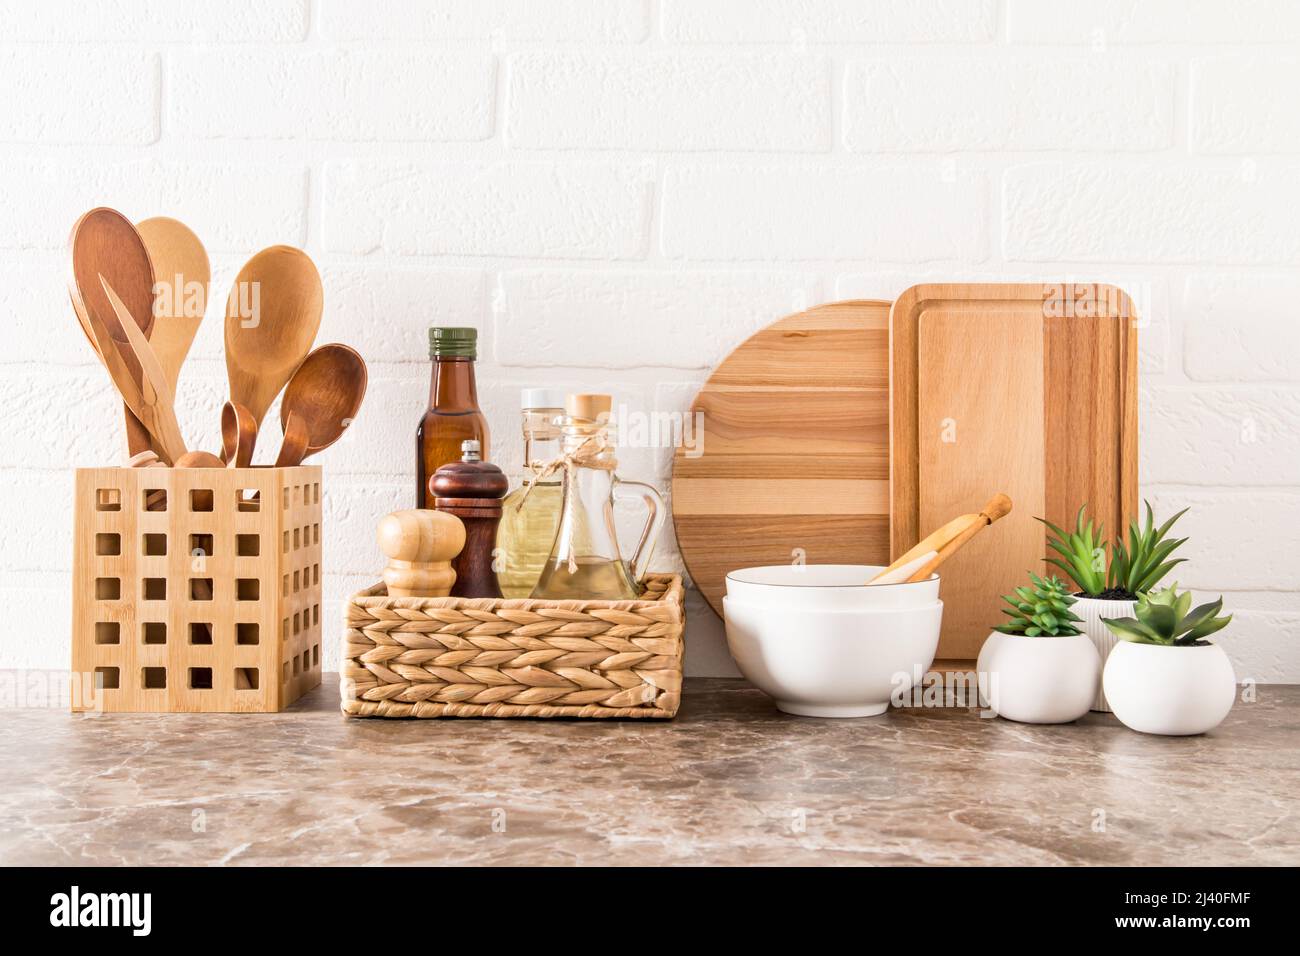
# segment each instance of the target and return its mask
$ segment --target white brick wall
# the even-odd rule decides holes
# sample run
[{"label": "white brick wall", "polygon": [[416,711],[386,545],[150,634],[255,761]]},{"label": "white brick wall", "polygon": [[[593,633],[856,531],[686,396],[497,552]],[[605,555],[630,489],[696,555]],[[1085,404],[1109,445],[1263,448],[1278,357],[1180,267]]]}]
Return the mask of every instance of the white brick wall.
[{"label": "white brick wall", "polygon": [[[1292,103],[1300,74],[1300,5],[1289,0],[929,0],[391,0],[381,6],[364,0],[0,0],[0,310],[12,334],[1,354],[0,593],[8,629],[0,666],[63,666],[67,659],[71,467],[117,460],[119,406],[69,313],[63,250],[72,220],[91,205],[112,204],[137,219],[167,213],[191,223],[213,254],[216,300],[181,383],[181,424],[194,444],[214,449],[224,380],[218,312],[231,279],[249,253],[277,241],[305,246],[321,266],[328,301],[320,339],[354,343],[371,363],[371,393],[354,430],[319,460],[328,469],[327,618],[333,630],[342,598],[375,573],[374,520],[411,500],[413,430],[427,393],[426,326],[468,323],[481,329],[480,396],[494,424],[495,457],[512,472],[520,463],[514,398],[522,385],[611,389],[635,409],[682,411],[713,365],[750,332],[788,312],[835,297],[892,296],[916,281],[1068,278],[1118,282],[1141,304],[1143,489],[1163,512],[1192,504],[1184,529],[1194,535],[1181,582],[1224,596],[1238,617],[1225,641],[1243,676],[1300,682],[1300,576],[1293,556],[1300,533],[1300,115]],[[717,620],[692,596],[688,670],[731,673]],[[625,456],[626,472],[668,486],[668,451],[640,448]],[[659,563],[682,567],[670,540]]]}]

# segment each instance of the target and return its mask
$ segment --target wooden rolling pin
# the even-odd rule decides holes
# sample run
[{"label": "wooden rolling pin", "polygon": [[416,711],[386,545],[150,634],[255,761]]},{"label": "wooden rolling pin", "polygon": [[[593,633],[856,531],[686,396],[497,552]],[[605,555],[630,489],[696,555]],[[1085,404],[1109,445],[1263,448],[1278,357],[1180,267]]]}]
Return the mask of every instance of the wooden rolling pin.
[{"label": "wooden rolling pin", "polygon": [[450,562],[462,551],[466,536],[464,524],[458,517],[443,512],[421,509],[394,512],[382,519],[376,529],[379,548],[390,559],[382,575],[390,597],[447,597],[457,577]]},{"label": "wooden rolling pin", "polygon": [[989,500],[978,513],[965,514],[951,520],[925,538],[872,579],[868,584],[914,583],[925,580],[946,560],[982,529],[1012,511],[1012,502],[1007,495],[999,493]]}]

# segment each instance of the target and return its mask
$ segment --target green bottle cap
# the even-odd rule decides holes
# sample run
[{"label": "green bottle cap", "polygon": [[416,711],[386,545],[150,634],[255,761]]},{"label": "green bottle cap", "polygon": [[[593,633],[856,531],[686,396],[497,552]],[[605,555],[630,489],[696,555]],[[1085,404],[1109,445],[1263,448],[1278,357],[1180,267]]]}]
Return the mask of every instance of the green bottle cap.
[{"label": "green bottle cap", "polygon": [[429,339],[429,350],[430,358],[447,357],[463,357],[476,360],[477,354],[477,329],[470,327],[432,327],[428,329]]}]

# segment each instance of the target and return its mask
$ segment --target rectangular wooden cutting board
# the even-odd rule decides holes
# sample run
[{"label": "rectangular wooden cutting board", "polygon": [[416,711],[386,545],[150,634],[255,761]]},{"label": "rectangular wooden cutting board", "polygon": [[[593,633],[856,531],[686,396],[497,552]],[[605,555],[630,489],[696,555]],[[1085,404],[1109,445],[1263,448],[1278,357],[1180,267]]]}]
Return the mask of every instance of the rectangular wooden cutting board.
[{"label": "rectangular wooden cutting board", "polygon": [[941,284],[913,286],[894,303],[890,316],[890,439],[891,555],[898,556],[953,515],[977,510],[994,492],[1003,491],[1013,500],[1013,512],[976,539],[943,566],[941,595],[946,609],[938,658],[971,661],[994,625],[1002,621],[1000,596],[1045,569],[1046,533],[1037,516],[1071,528],[1080,504],[1105,525],[1108,536],[1123,527],[1137,512],[1137,316],[1129,296],[1111,285],[1054,284]]}]

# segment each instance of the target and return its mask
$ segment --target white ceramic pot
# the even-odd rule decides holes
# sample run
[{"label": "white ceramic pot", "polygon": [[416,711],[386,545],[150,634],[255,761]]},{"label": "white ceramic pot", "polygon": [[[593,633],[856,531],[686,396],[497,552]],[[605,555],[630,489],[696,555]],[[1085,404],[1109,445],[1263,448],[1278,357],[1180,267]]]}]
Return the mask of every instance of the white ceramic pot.
[{"label": "white ceramic pot", "polygon": [[[863,717],[886,712],[894,695],[905,693],[929,669],[938,645],[943,605],[936,600],[926,606],[847,610],[810,607],[814,596],[802,591],[786,603],[755,604],[728,594],[723,600],[728,648],[744,676],[775,700],[778,709],[791,714],[819,717]],[[853,574],[870,573],[872,568],[856,568]]]},{"label": "white ceramic pot", "polygon": [[985,642],[978,657],[977,668],[981,699],[1000,716],[1019,722],[1048,724],[1074,721],[1087,713],[1096,699],[1101,671],[1100,657],[1091,640],[1084,634],[1054,637],[1027,637],[994,631]]},{"label": "white ceramic pot", "polygon": [[1230,660],[1221,647],[1213,643],[1184,647],[1170,647],[1121,641],[1110,655],[1103,672],[1103,684],[1115,716],[1129,728],[1145,733],[1167,735],[1188,735],[1205,733],[1220,724],[1230,711],[1236,695],[1236,680]]},{"label": "white ceramic pot", "polygon": [[[1107,600],[1080,596],[1070,609],[1083,621],[1077,627],[1084,632],[1097,649],[1103,668],[1109,655],[1120,640],[1102,622],[1102,618],[1135,617],[1136,602],[1127,600]],[[1101,712],[1111,712],[1103,689],[1099,683],[1092,710]]]},{"label": "white ceramic pot", "polygon": [[878,566],[840,565],[778,565],[737,570],[727,574],[726,595],[752,605],[819,610],[871,610],[931,606],[939,600],[939,578],[937,574],[922,582],[865,587],[865,582],[884,569]]}]

